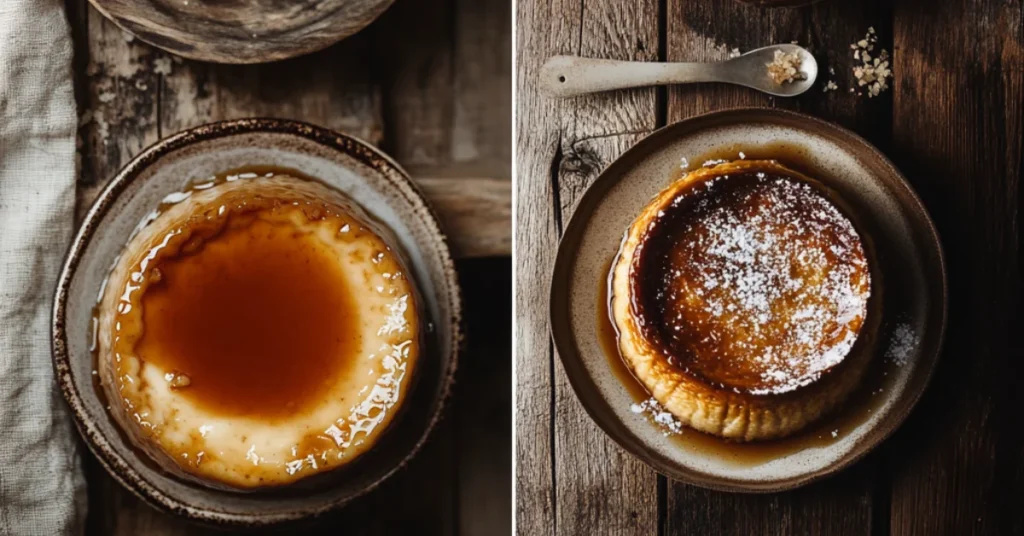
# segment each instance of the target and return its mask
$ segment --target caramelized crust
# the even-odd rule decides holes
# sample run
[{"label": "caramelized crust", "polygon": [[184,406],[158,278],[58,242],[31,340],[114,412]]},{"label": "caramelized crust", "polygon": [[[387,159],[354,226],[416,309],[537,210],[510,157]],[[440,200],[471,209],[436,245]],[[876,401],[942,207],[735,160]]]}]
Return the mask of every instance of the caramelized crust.
[{"label": "caramelized crust", "polygon": [[773,161],[741,161],[697,169],[674,183],[652,201],[630,227],[612,275],[612,312],[619,335],[619,351],[634,373],[658,401],[685,424],[708,433],[744,441],[786,436],[806,426],[846,398],[861,379],[868,357],[863,338],[872,286],[867,257],[859,234],[822,185]]}]

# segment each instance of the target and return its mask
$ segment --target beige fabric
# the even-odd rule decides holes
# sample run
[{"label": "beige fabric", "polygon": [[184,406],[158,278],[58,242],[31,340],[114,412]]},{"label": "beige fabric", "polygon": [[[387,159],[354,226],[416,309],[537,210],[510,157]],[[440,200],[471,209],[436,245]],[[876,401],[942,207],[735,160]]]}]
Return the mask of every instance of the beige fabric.
[{"label": "beige fabric", "polygon": [[0,535],[56,535],[81,533],[86,509],[85,490],[73,427],[53,378],[49,338],[51,303],[56,276],[73,228],[75,180],[75,138],[77,122],[71,72],[72,46],[62,0],[0,0]]}]

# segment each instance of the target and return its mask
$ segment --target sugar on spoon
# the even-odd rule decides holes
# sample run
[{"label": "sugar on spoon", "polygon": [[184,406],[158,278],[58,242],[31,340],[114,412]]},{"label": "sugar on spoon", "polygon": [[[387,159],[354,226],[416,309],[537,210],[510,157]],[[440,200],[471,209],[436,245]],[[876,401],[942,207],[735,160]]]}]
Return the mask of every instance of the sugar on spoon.
[{"label": "sugar on spoon", "polygon": [[[703,82],[723,82],[749,87],[775,96],[790,97],[800,95],[812,87],[818,75],[818,65],[812,54],[802,47],[792,44],[779,44],[756,49],[725,61],[710,63],[666,63],[625,61],[593,59],[570,56],[554,56],[543,65],[540,72],[540,87],[556,97],[569,97],[610,90],[649,86]],[[800,59],[799,68],[801,78],[780,83],[771,77],[767,66],[774,61],[777,50],[785,54],[797,54]]]}]

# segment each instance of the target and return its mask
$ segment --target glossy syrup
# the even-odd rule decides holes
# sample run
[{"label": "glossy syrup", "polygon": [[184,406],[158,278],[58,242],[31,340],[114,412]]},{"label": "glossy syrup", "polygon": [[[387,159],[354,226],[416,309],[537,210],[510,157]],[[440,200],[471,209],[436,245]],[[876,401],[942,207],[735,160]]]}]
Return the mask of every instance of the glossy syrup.
[{"label": "glossy syrup", "polygon": [[[288,416],[316,402],[323,391],[354,364],[359,344],[359,318],[345,277],[334,253],[323,243],[293,226],[246,216],[228,216],[235,219],[200,244],[182,246],[174,256],[162,260],[142,297],[144,330],[135,344],[140,358],[167,371],[164,378],[181,395],[214,412],[272,420]],[[249,167],[230,170],[205,180],[189,182],[179,193],[169,196],[137,226],[136,233],[161,213],[196,192],[233,180],[284,175],[311,180],[295,170],[272,167]],[[102,287],[92,314],[93,386],[107,409],[111,409],[98,372],[98,327],[103,291]]]},{"label": "glossy syrup", "polygon": [[168,372],[167,379],[181,395],[220,414],[284,417],[315,403],[338,375],[353,363],[358,346],[358,319],[345,278],[332,251],[319,240],[291,227],[257,219],[245,226],[227,229],[194,252],[167,259],[158,265],[159,280],[152,282],[141,299],[145,331],[135,346],[140,358]]},{"label": "glossy syrup", "polygon": [[[682,433],[666,432],[680,448],[695,455],[713,458],[738,467],[749,467],[761,465],[807,449],[825,448],[841,440],[845,435],[865,422],[880,408],[885,397],[881,395],[894,387],[896,364],[882,358],[876,344],[875,353],[860,385],[848,399],[829,415],[793,436],[781,439],[744,443],[731,441],[685,427]],[[598,282],[598,302],[595,306],[598,338],[610,369],[628,391],[634,403],[640,403],[651,398],[647,390],[633,375],[619,353],[616,329],[612,320],[610,303],[611,273],[615,260],[611,258],[605,264],[603,273],[606,277]],[[669,183],[674,182],[690,171],[697,169],[707,161],[739,159],[741,151],[747,160],[757,159],[776,160],[790,168],[804,173],[808,172],[806,149],[786,143],[772,143],[758,146],[731,145],[688,158],[689,165],[685,170],[680,166],[671,175]],[[634,416],[646,419],[652,427],[665,431],[648,413]]]}]

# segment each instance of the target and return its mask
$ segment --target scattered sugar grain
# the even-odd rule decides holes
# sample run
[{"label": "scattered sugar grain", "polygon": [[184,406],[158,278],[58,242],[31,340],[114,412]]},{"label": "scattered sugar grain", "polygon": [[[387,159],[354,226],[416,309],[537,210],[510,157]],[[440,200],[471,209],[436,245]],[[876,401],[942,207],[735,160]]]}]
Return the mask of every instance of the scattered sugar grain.
[{"label": "scattered sugar grain", "polygon": [[669,412],[654,398],[650,398],[639,403],[633,404],[630,408],[631,412],[638,415],[642,414],[649,418],[652,422],[661,427],[665,436],[680,434],[683,430],[683,425],[673,414]]},{"label": "scattered sugar grain", "polygon": [[[853,67],[853,72],[858,88],[863,88],[870,98],[878,96],[883,92],[889,89],[889,81],[892,77],[889,51],[882,49],[876,54],[874,52],[878,39],[877,35],[873,27],[869,27],[868,31],[864,38],[850,45],[856,63]],[[852,87],[851,92],[856,91]],[[858,92],[858,96],[864,94]]]},{"label": "scattered sugar grain", "polygon": [[889,346],[885,355],[887,359],[898,366],[903,366],[907,364],[916,347],[916,339],[914,331],[908,324],[900,323],[893,330],[890,339]]}]

